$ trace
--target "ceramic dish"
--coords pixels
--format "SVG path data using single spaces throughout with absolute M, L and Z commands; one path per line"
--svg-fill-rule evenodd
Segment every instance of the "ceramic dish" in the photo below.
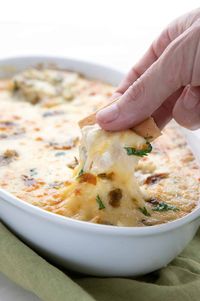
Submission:
M 119 227 L 95 224 L 84 222 L 61 216 L 48 212 L 24 202 L 18 199 L 4 190 L 0 188 L 0 219 L 22 239 L 40 253 L 55 262 L 65 267 L 76 271 L 98 276 L 135 276 L 151 272 L 166 265 L 181 252 L 194 236 L 200 224 L 200 206 L 183 218 L 165 224 L 148 227 Z M 0 60 L 0 77 L 9 77 L 15 73 L 40 63 L 48 66 L 49 63 L 54 63 L 57 67 L 73 70 L 92 78 L 103 80 L 115 85 L 119 82 L 123 74 L 115 70 L 89 63 L 64 58 L 46 57 L 20 57 Z M 198 145 L 193 134 L 186 131 L 187 138 L 195 156 L 198 154 Z

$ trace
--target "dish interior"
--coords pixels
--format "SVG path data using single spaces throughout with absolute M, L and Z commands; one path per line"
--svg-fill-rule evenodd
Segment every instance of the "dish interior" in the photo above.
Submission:
M 145 227 L 169 222 L 188 214 L 198 205 L 199 195 L 199 168 L 179 129 L 174 123 L 170 123 L 163 132 L 162 136 L 152 143 L 153 149 L 149 155 L 141 157 L 134 173 L 141 189 L 145 206 L 140 207 L 137 201 L 127 197 L 126 192 L 122 187 L 113 187 L 112 177 L 108 175 L 97 175 L 95 181 L 101 183 L 101 192 L 100 199 L 104 207 L 102 209 L 97 198 L 94 182 L 88 181 L 79 181 L 73 190 L 65 196 L 72 179 L 79 159 L 78 151 L 80 140 L 80 130 L 77 123 L 82 118 L 95 111 L 106 103 L 114 91 L 114 86 L 97 80 L 89 79 L 75 72 L 56 69 L 52 67 L 48 69 L 39 66 L 20 73 L 11 78 L 0 80 L 0 187 L 6 190 L 24 201 L 56 214 L 76 219 L 95 223 L 119 226 L 130 226 Z M 111 194 L 104 193 L 110 186 L 116 192 Z

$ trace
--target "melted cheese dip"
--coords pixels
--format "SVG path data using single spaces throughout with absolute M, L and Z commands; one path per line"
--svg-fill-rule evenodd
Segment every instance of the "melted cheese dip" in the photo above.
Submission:
M 91 130 L 86 128 L 83 133 L 88 145 L 82 145 L 86 150 L 81 152 L 80 163 L 78 152 L 80 136 L 80 131 L 77 122 L 104 104 L 114 91 L 114 87 L 101 82 L 87 79 L 76 73 L 46 69 L 32 69 L 23 72 L 10 80 L 1 80 L 0 88 L 0 186 L 25 201 L 46 210 L 62 215 L 85 221 L 122 226 L 148 226 L 167 222 L 181 217 L 192 211 L 198 203 L 199 197 L 199 169 L 183 138 L 173 123 L 165 129 L 163 136 L 157 139 L 153 145 L 153 151 L 147 156 L 142 157 L 138 164 L 138 158 L 127 155 L 123 147 L 130 146 L 137 148 L 144 144 L 145 140 L 133 133 L 126 132 L 119 134 L 104 133 L 100 135 L 100 129 L 95 127 Z
M 82 129 L 82 139 L 80 149 L 80 163 L 75 172 L 74 180 L 65 191 L 65 197 L 68 201 L 67 206 L 70 211 L 72 207 L 78 208 L 82 213 L 84 220 L 91 219 L 96 222 L 115 224 L 127 224 L 129 218 L 131 223 L 138 224 L 138 215 L 132 213 L 140 209 L 145 208 L 145 202 L 134 174 L 134 170 L 138 163 L 139 157 L 134 155 L 128 156 L 125 148 L 130 145 L 136 149 L 143 149 L 146 145 L 146 140 L 130 130 L 112 133 L 104 131 L 97 125 L 87 126 Z M 127 216 L 127 211 L 131 212 L 131 216 Z

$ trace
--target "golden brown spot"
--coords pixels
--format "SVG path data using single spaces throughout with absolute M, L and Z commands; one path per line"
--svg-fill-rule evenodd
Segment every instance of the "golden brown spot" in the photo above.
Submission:
M 64 183 L 64 186 L 68 186 L 72 183 L 69 181 L 64 181 L 63 185 Z
M 180 160 L 184 163 L 187 163 L 193 161 L 194 159 L 193 155 L 190 153 L 186 156 L 184 156 L 186 157 Z
M 169 174 L 167 173 L 157 173 L 159 174 L 155 174 L 150 176 L 146 178 L 145 183 L 145 184 L 149 185 L 154 184 L 163 179 L 167 178 Z
M 17 115 L 13 115 L 12 117 L 14 118 L 12 119 L 19 120 L 21 119 L 21 117 Z
M 46 183 L 44 181 L 40 180 L 38 180 L 37 183 L 41 185 L 44 185 Z
M 6 90 L 10 90 L 10 91 L 14 89 L 15 85 L 13 80 L 7 79 L 1 79 L 0 82 L 0 91 Z
M 9 164 L 13 161 L 17 159 L 19 157 L 18 153 L 14 150 L 8 150 L 10 149 L 6 150 L 3 154 L 4 155 L 0 155 L 0 166 L 5 166 Z
M 81 195 L 81 189 L 75 189 L 74 192 L 75 195 Z
M 121 189 L 117 188 L 118 189 L 115 189 L 109 192 L 108 197 L 109 195 L 109 203 L 112 207 L 116 208 L 120 206 L 120 201 L 122 197 L 122 193 Z
M 15 150 L 11 150 L 9 149 L 4 152 L 4 156 L 8 158 L 18 157 L 19 156 L 17 152 Z
M 113 180 L 114 174 L 115 173 L 112 172 L 108 173 L 101 173 L 97 175 L 99 178 L 104 179 Z
M 90 173 L 85 173 L 81 174 L 78 178 L 79 182 L 81 183 L 85 182 L 93 185 L 96 185 L 97 180 L 95 175 L 94 175 Z
M 36 137 L 35 140 L 38 141 L 43 141 L 43 138 L 39 137 Z
M 53 198 L 58 199 L 56 198 L 60 198 L 60 194 L 53 194 Z
M 36 185 L 29 187 L 24 190 L 27 192 L 31 192 L 40 188 L 40 186 L 36 184 Z

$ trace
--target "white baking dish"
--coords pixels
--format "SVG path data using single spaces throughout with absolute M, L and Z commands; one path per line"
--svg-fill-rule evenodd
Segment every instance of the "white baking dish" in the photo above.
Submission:
M 57 215 L 40 209 L 22 201 L 2 189 L 0 191 L 0 218 L 3 222 L 26 242 L 40 253 L 58 264 L 76 271 L 99 276 L 135 276 L 151 272 L 166 265 L 181 252 L 194 236 L 200 224 L 200 207 L 196 208 L 193 212 L 182 218 L 166 224 L 140 228 L 132 227 L 128 228 L 94 224 L 75 220 Z M 112 69 L 84 62 L 62 58 L 46 57 L 20 57 L 0 60 L 0 76 L 9 76 L 13 73 L 37 64 L 38 63 L 54 63 L 59 67 L 74 70 L 82 73 L 90 77 L 95 78 L 109 82 L 116 85 L 122 77 L 121 73 Z M 189 142 L 196 155 L 198 154 L 198 147 L 194 136 L 187 131 Z

